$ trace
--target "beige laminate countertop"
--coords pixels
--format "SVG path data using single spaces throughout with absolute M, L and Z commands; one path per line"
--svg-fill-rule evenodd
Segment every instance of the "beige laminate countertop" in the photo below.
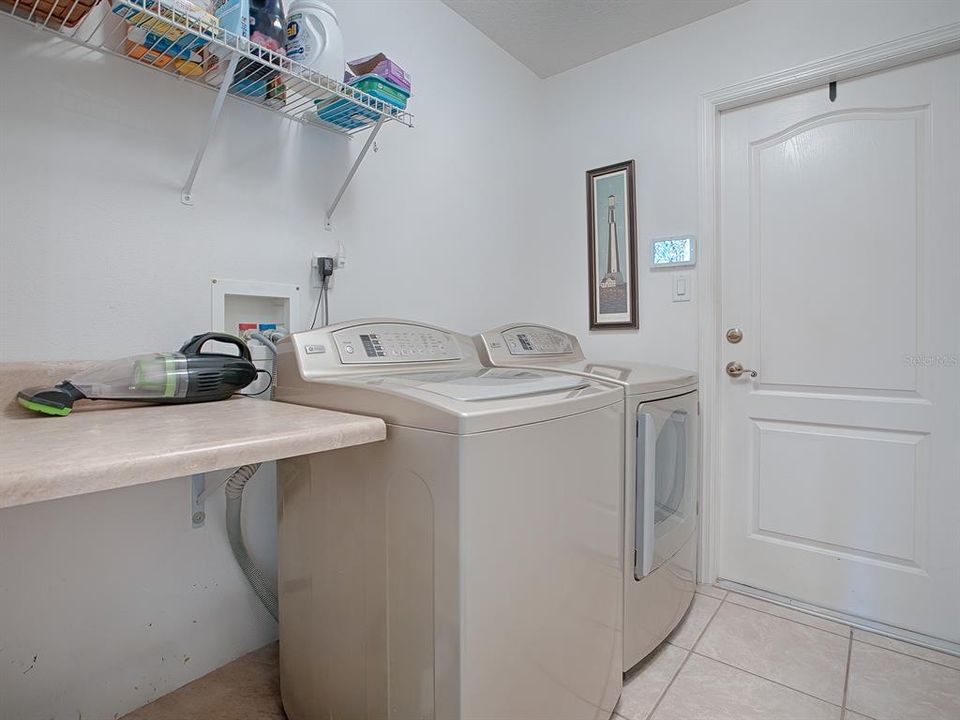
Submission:
M 384 440 L 386 427 L 380 419 L 282 403 L 238 397 L 226 401 L 178 405 L 125 405 L 89 402 L 80 403 L 68 417 L 50 417 L 24 410 L 12 402 L 16 389 L 41 382 L 17 382 L 27 379 L 36 380 L 37 370 L 62 380 L 53 363 L 40 367 L 0 367 L 0 403 L 4 404 L 0 425 L 0 508 L 129 486 L 166 479 Z

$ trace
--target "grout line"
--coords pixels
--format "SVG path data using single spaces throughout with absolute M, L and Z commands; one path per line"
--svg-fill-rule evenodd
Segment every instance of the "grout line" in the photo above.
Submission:
M 686 655 L 678 669 L 657 699 L 657 701 L 646 716 L 641 720 L 651 720 L 659 707 L 662 701 L 674 683 L 676 679 L 680 675 L 692 654 L 692 651 L 686 651 Z
M 704 625 L 691 647 L 690 652 L 694 652 L 697 646 L 721 608 L 726 601 L 726 598 L 725 598 L 719 602 L 716 608 L 710 616 L 708 620 Z
M 659 706 L 676 679 L 680 674 L 687 663 L 700 639 L 706 631 L 726 599 L 726 598 L 720 600 L 717 606 L 697 637 L 691 649 L 686 651 L 686 655 L 683 661 L 658 698 L 656 702 L 644 720 L 652 719 Z
M 847 713 L 847 700 L 849 684 L 853 641 L 853 629 L 850 627 L 849 635 L 844 680 L 841 710 L 841 720 L 845 720 Z
M 695 653 L 691 650 L 691 654 L 696 654 L 701 657 L 717 663 L 722 664 L 730 668 L 757 678 L 777 685 L 797 693 L 802 694 L 818 701 L 836 708 L 841 708 L 836 703 L 788 685 L 780 681 L 767 677 L 717 658 L 700 652 Z
M 901 650 L 895 649 L 859 638 L 854 638 L 852 642 L 857 642 L 868 645 L 872 647 L 908 657 L 915 660 L 918 660 L 959 672 L 960 668 L 940 662 L 908 653 Z M 928 648 L 910 643 L 908 641 L 890 638 L 918 648 L 930 650 L 933 652 L 940 652 Z
M 837 708 L 836 704 L 807 692 L 798 689 L 776 680 L 763 676 L 751 671 L 703 653 L 697 652 L 697 648 L 701 639 L 724 603 L 728 600 L 725 598 L 716 609 L 710 619 L 704 627 L 690 651 L 691 654 L 696 654 L 701 657 L 714 661 L 758 678 L 781 686 L 787 689 L 794 691 L 830 705 Z M 852 628 L 849 629 L 848 642 L 852 644 Z M 848 645 L 848 654 L 847 661 L 849 665 L 849 656 L 850 648 Z M 734 602 L 731 602 L 731 604 L 743 607 Z M 785 618 L 781 618 L 790 622 L 794 622 Z M 825 631 L 829 635 L 835 635 Z M 843 705 L 840 706 L 842 711 Z M 753 609 L 749 607 L 745 609 Z
M 723 593 L 723 597 L 718 597 L 702 591 L 698 589 L 695 589 L 695 594 L 697 594 L 713 598 L 722 601 L 726 599 L 730 592 L 724 589 L 713 586 L 707 586 L 719 591 Z
M 689 649 L 670 642 L 669 637 L 665 642 L 679 649 L 689 652 L 693 652 L 693 650 L 697 645 L 718 612 L 726 600 L 720 600 L 716 598 L 710 598 L 719 601 L 716 609 L 714 610 Z

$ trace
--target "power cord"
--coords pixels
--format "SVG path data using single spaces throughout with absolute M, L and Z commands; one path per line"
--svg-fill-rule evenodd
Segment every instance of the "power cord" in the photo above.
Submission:
M 269 379 L 268 385 L 263 389 L 255 393 L 247 393 L 239 392 L 235 394 L 245 395 L 243 396 L 253 397 L 261 395 L 266 392 L 270 391 L 272 389 L 273 381 L 273 375 L 268 370 L 264 369 L 257 369 L 257 374 L 264 373 L 268 375 Z
M 324 309 L 322 319 L 322 325 L 325 326 L 329 324 L 329 297 L 328 282 L 334 271 L 335 261 L 334 257 L 319 257 L 317 260 L 317 272 L 319 273 L 321 281 L 320 292 L 311 325 L 311 329 L 316 328 L 317 318 L 322 304 Z
M 321 282 L 321 288 L 310 329 L 315 329 L 317 319 L 322 303 L 324 308 L 323 323 L 322 321 L 323 326 L 327 326 L 329 318 L 328 307 L 324 300 L 327 294 L 327 284 L 328 280 L 325 276 Z

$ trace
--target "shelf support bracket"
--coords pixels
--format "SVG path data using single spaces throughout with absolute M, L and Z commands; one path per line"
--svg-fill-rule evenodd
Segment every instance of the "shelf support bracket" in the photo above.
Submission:
M 186 205 L 192 205 L 192 189 L 198 170 L 203 159 L 208 145 L 214 131 L 224 103 L 225 98 L 231 86 L 240 57 L 239 53 L 233 52 L 231 56 L 225 75 L 219 89 L 199 147 L 189 174 L 181 192 L 181 202 Z
M 342 198 L 345 192 L 355 175 L 366 154 L 373 145 L 377 135 L 380 129 L 386 120 L 386 116 L 381 115 L 367 138 L 361 151 L 354 162 L 343 183 L 326 213 L 325 220 L 325 230 L 332 230 L 332 217 Z

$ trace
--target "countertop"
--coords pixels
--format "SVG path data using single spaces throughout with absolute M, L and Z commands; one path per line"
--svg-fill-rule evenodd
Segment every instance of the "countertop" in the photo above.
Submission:
M 135 485 L 166 479 L 380 441 L 386 437 L 385 425 L 380 419 L 270 401 L 238 397 L 225 401 L 166 406 L 128 403 L 79 402 L 71 414 L 62 418 L 45 416 L 19 408 L 14 399 L 17 390 L 32 385 L 55 383 L 79 368 L 78 364 L 48 363 L 44 364 L 5 364 L 0 367 L 0 401 L 4 407 L 0 420 L 0 508 Z

